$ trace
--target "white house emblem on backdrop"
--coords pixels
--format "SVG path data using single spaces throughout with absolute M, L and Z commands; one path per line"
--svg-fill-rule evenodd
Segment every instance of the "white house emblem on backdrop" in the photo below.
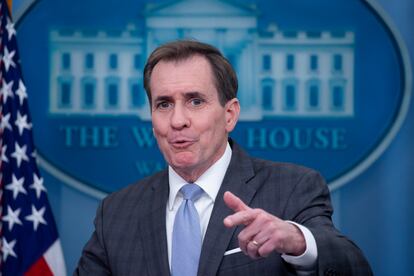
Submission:
M 318 169 L 327 179 L 331 189 L 339 187 L 366 169 L 385 149 L 399 129 L 408 108 L 411 80 L 410 66 L 402 42 L 370 1 L 355 0 L 343 1 L 313 0 L 311 5 L 305 0 L 299 6 L 283 0 L 256 1 L 252 4 L 223 0 L 193 0 L 161 1 L 155 5 L 143 0 L 124 0 L 116 4 L 116 13 L 112 2 L 104 0 L 64 1 L 43 0 L 41 5 L 35 5 L 19 24 L 19 38 L 31 41 L 31 47 L 21 49 L 23 68 L 28 88 L 37 97 L 29 97 L 34 125 L 34 134 L 42 166 L 57 178 L 67 183 L 108 192 L 113 191 L 164 168 L 165 164 L 153 136 L 148 101 L 143 87 L 142 72 L 146 59 L 153 49 L 167 41 L 190 38 L 209 43 L 220 49 L 235 68 L 239 81 L 238 97 L 242 106 L 240 121 L 231 136 L 253 156 L 278 161 L 295 162 Z

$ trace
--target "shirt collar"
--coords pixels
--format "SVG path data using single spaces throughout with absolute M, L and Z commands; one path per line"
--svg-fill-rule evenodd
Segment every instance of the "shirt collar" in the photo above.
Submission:
M 220 188 L 221 184 L 223 180 L 228 167 L 230 163 L 232 152 L 231 148 L 228 141 L 224 154 L 208 169 L 194 182 L 203 189 L 203 190 L 211 199 L 214 202 Z M 179 190 L 187 183 L 182 177 L 177 174 L 171 166 L 168 167 L 169 179 L 169 186 L 170 190 L 168 203 L 168 207 L 170 211 L 172 210 Z

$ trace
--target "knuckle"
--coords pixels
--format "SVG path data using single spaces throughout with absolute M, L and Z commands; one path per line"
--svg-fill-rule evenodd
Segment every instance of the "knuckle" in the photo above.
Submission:
M 259 248 L 258 251 L 258 255 L 262 257 L 267 257 L 269 254 L 269 250 L 263 246 Z
M 265 223 L 266 228 L 273 232 L 277 231 L 277 227 L 275 223 L 273 222 L 275 221 L 270 220 L 266 220 Z
M 244 223 L 245 225 L 249 223 L 249 219 L 248 215 L 244 213 L 242 216 L 243 225 Z
M 259 214 L 258 212 L 257 218 L 263 221 L 267 221 L 267 217 L 265 213 L 264 212 L 260 212 Z
M 278 246 L 282 241 L 281 234 L 280 236 L 280 231 L 277 230 L 276 229 L 272 238 L 273 244 L 275 244 L 278 248 Z
M 248 255 L 252 258 L 256 258 L 257 256 L 257 250 L 250 245 L 248 245 L 247 249 Z
M 283 237 L 280 235 L 276 235 L 273 240 L 273 244 L 275 248 L 277 248 L 279 252 L 284 252 L 285 247 L 285 243 Z
M 238 234 L 238 238 L 239 242 L 244 242 L 242 243 L 246 242 L 247 238 L 247 236 L 243 231 Z

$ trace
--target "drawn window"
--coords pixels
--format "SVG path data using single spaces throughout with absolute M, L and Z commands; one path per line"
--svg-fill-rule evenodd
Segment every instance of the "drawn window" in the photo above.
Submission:
M 120 98 L 119 92 L 120 94 L 119 87 L 119 79 L 117 78 L 111 77 L 106 80 L 105 103 L 106 107 L 111 108 L 117 108 L 119 105 L 119 96 Z
M 333 70 L 337 72 L 338 72 L 342 71 L 343 67 L 343 59 L 342 55 L 338 54 L 335 54 L 333 57 Z
M 342 85 L 334 85 L 332 88 L 332 105 L 333 109 L 338 110 L 342 110 L 344 107 L 344 89 Z
M 83 89 L 82 106 L 85 108 L 93 108 L 95 105 L 95 85 L 94 81 L 90 80 L 91 81 L 84 81 L 83 85 Z
M 319 102 L 320 94 L 319 87 L 316 83 L 309 85 L 309 95 L 308 99 L 309 101 L 308 103 L 310 108 L 313 109 L 318 108 L 319 106 Z
M 265 54 L 264 56 L 263 54 L 262 61 L 262 69 L 265 71 L 271 71 L 272 67 L 272 60 L 271 55 L 267 54 Z
M 135 54 L 134 57 L 134 61 L 133 59 L 134 64 L 134 68 L 135 70 L 139 70 L 141 67 L 141 59 L 142 59 L 140 54 Z
M 142 107 L 145 103 L 145 96 L 146 96 L 143 90 L 140 89 L 140 84 L 136 81 L 131 81 L 130 84 L 130 106 L 133 107 Z
M 85 69 L 88 69 L 89 70 L 94 68 L 94 55 L 91 53 L 87 53 L 85 56 Z
M 110 54 L 109 59 L 109 68 L 112 69 L 117 69 L 118 67 L 118 56 L 115 54 Z
M 61 82 L 60 83 L 60 87 L 59 102 L 59 106 L 62 107 L 70 107 L 71 105 L 72 89 L 72 85 L 70 81 L 63 81 Z
M 317 71 L 318 69 L 318 56 L 316 55 L 311 55 L 310 58 L 310 70 L 313 71 Z
M 262 88 L 262 106 L 263 110 L 273 110 L 273 89 L 272 85 L 268 84 L 265 84 Z
M 114 83 L 108 85 L 108 102 L 107 102 L 109 107 L 116 107 L 118 104 L 118 85 Z
M 296 86 L 294 83 L 290 83 L 285 85 L 284 98 L 284 106 L 285 110 L 294 110 L 296 107 L 296 100 L 297 102 L 296 95 Z
M 69 70 L 71 67 L 71 57 L 70 53 L 63 53 L 61 58 L 62 64 L 62 69 L 65 70 Z
M 292 54 L 288 54 L 286 57 L 286 70 L 289 71 L 293 71 L 295 68 L 295 56 Z

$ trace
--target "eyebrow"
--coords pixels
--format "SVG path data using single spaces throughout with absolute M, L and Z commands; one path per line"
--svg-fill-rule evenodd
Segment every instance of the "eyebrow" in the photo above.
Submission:
M 206 96 L 201 93 L 196 91 L 192 91 L 194 92 L 189 92 L 185 93 L 185 97 L 186 99 L 199 98 L 204 99 L 205 97 Z
M 203 99 L 207 97 L 201 93 L 196 91 L 191 91 L 193 92 L 188 92 L 184 93 L 184 98 L 186 99 L 199 98 Z M 173 101 L 173 97 L 172 96 L 162 95 L 154 99 L 154 103 L 159 102 L 168 101 Z
M 154 99 L 154 103 L 157 102 L 167 101 L 171 101 L 172 99 L 172 97 L 170 96 L 158 96 L 158 97 Z

